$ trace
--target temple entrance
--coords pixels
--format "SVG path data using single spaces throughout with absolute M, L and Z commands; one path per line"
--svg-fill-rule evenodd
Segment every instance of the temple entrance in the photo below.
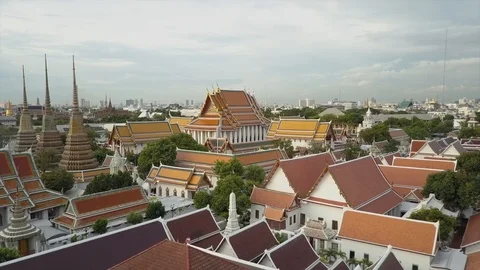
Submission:
M 21 239 L 23 240 L 19 240 L 19 253 L 23 256 L 25 256 L 29 254 L 28 239 Z

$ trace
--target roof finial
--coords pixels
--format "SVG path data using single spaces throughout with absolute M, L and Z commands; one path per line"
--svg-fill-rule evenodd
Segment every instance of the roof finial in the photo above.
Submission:
M 47 114 L 51 112 L 51 104 L 49 90 L 48 76 L 47 61 L 47 57 L 45 53 L 45 76 L 46 84 L 45 101 L 45 113 Z
M 78 91 L 76 82 L 75 65 L 74 59 L 74 55 L 72 56 L 73 66 L 73 110 L 74 112 L 78 112 Z
M 24 65 L 22 65 L 23 84 L 23 113 L 28 112 L 27 93 L 26 95 L 26 85 L 25 78 Z

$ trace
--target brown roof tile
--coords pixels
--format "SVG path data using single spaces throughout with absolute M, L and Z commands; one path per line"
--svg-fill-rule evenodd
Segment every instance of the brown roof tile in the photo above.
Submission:
M 422 188 L 425 186 L 427 179 L 429 175 L 437 173 L 442 172 L 442 170 L 438 170 L 418 168 L 414 168 L 394 166 L 378 165 L 381 171 L 389 183 L 393 185 L 399 185 L 415 187 Z
M 254 188 L 250 197 L 251 203 L 268 206 L 278 208 L 285 209 L 289 209 L 292 207 L 296 206 L 295 200 L 297 195 L 288 193 L 255 187 Z
M 192 245 L 207 249 L 211 247 L 214 251 L 217 248 L 223 239 L 223 237 L 221 233 L 219 232 L 215 234 L 213 234 L 213 235 L 196 242 L 195 241 Z
M 265 208 L 264 214 L 265 218 L 271 220 L 275 221 L 279 221 L 279 222 L 285 219 L 284 212 L 285 214 L 285 209 L 281 208 L 275 208 L 267 206 Z
M 392 164 L 394 166 L 410 167 L 423 168 L 435 169 L 444 170 L 450 170 L 454 171 L 456 167 L 456 161 L 441 160 L 423 159 L 409 158 L 395 157 Z
M 17 155 L 13 155 L 13 158 L 14 164 L 17 169 L 17 173 L 20 178 L 28 178 L 38 176 L 35 169 L 34 168 L 33 162 L 30 154 L 15 154 Z
M 310 266 L 316 262 L 319 262 L 319 258 L 315 251 L 312 248 L 305 235 L 301 234 L 297 234 L 297 235 L 288 240 L 275 248 L 270 252 L 270 257 L 274 264 L 277 269 L 306 269 Z M 328 269 L 320 262 L 320 263 L 324 270 Z
M 333 165 L 328 168 L 329 171 L 335 181 L 343 196 L 351 207 L 355 208 L 362 204 L 387 191 L 391 187 L 383 176 L 374 160 L 370 155 L 362 158 L 357 159 L 346 162 Z
M 388 165 L 392 165 L 393 161 L 393 158 L 396 157 L 401 157 L 400 153 L 399 152 L 395 152 L 395 153 L 388 154 L 384 156 L 383 157 L 387 163 Z
M 283 171 L 293 189 L 300 198 L 305 198 L 313 189 L 317 183 L 321 175 L 325 172 L 327 165 L 331 165 L 335 163 L 330 153 L 322 153 L 320 154 L 310 155 L 303 157 L 293 159 L 283 160 L 280 161 L 279 166 Z M 266 178 L 265 185 L 271 180 L 275 172 L 273 170 Z
M 425 140 L 412 140 L 411 143 L 410 147 L 410 151 L 411 153 L 415 153 L 419 150 L 420 150 L 427 141 Z
M 9 153 L 6 151 L 0 150 L 0 176 L 5 177 L 3 176 L 14 175 L 15 173 L 13 165 L 12 167 L 12 162 L 11 162 Z
M 248 261 L 252 261 L 260 258 L 264 251 L 269 249 L 277 245 L 278 243 L 276 239 L 271 232 L 270 228 L 266 222 L 263 220 L 245 227 L 238 231 L 228 237 L 228 240 L 238 258 L 244 260 Z
M 34 212 L 46 209 L 48 209 L 63 205 L 65 205 L 68 203 L 68 199 L 66 198 L 61 197 L 56 199 L 40 202 L 35 202 L 35 207 L 31 209 L 31 212 Z
M 389 191 L 385 194 L 371 202 L 357 209 L 364 211 L 381 214 L 385 214 L 386 213 L 398 205 L 402 202 L 403 202 L 403 198 L 401 197 L 392 190 L 390 191 Z
M 172 237 L 172 239 L 183 244 L 187 238 L 190 238 L 191 243 L 195 243 L 195 241 L 202 237 L 209 235 L 220 230 L 209 209 L 208 208 L 204 208 L 194 212 L 174 218 L 170 219 L 166 221 L 166 226 L 170 233 Z
M 395 248 L 423 254 L 434 255 L 436 251 L 438 229 L 435 223 L 426 222 L 383 215 L 375 214 L 359 211 L 348 210 L 344 212 L 341 226 L 338 237 L 369 243 L 376 245 L 385 246 L 391 245 Z
M 144 194 L 142 192 L 144 191 L 138 186 L 133 186 L 133 187 L 110 191 L 84 196 L 72 199 L 72 203 L 76 209 L 79 215 L 85 214 L 91 212 L 114 207 L 145 200 Z
M 465 270 L 476 270 L 480 269 L 480 251 L 473 253 L 468 255 Z
M 141 252 L 113 267 L 110 269 L 145 269 L 184 270 L 224 269 L 229 270 L 248 269 L 244 267 L 224 259 L 202 251 L 184 244 L 177 243 L 169 240 L 165 240 Z
M 471 245 L 475 243 L 480 243 L 480 213 L 479 213 L 475 215 L 472 215 L 469 219 L 463 238 L 461 246 L 462 248 Z

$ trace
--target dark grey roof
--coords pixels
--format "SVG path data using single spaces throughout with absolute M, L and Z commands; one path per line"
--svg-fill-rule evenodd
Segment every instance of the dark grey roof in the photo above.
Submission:
M 98 236 L 78 242 L 68 246 L 57 248 L 8 262 L 0 267 L 1 268 L 12 270 L 39 269 L 43 268 L 51 270 L 60 269 L 76 270 L 91 269 L 107 269 L 135 255 L 160 242 L 168 238 L 162 223 L 158 221 L 153 221 L 136 226 L 129 227 L 124 230 L 115 231 L 109 234 Z

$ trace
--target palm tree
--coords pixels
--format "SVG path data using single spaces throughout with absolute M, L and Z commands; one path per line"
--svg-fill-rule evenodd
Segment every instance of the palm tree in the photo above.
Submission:
M 351 258 L 346 261 L 346 262 L 349 267 L 353 267 L 352 266 L 354 267 L 359 264 L 360 264 L 360 261 L 354 258 Z
M 369 266 L 373 264 L 373 263 L 366 258 L 364 258 L 358 262 L 362 267 L 362 269 L 366 269 Z

